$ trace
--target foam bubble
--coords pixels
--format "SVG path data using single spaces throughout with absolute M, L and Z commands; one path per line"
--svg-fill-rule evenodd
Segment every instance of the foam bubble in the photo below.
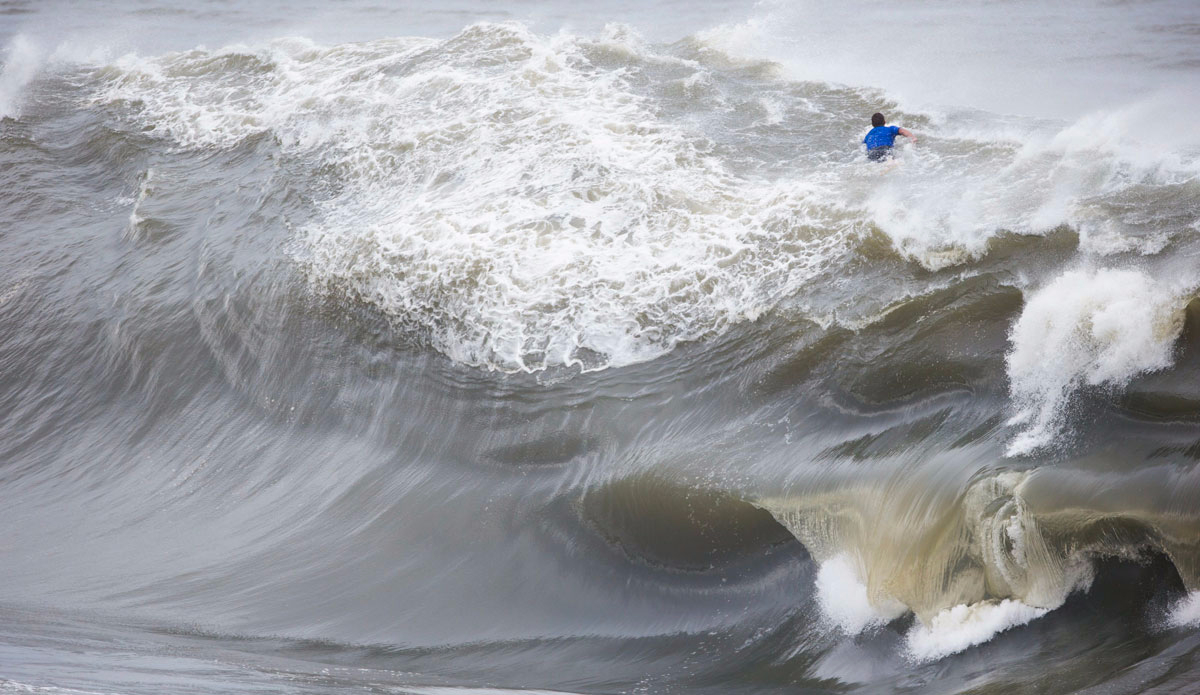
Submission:
M 906 645 L 908 656 L 917 661 L 929 661 L 942 658 L 988 641 L 998 633 L 1027 623 L 1046 614 L 1048 609 L 1033 607 L 1016 600 L 1006 599 L 999 601 L 986 601 L 968 605 L 960 604 L 939 612 L 926 624 L 916 624 L 907 634 Z
M 1009 336 L 1013 347 L 1006 358 L 1011 391 L 1017 412 L 1009 424 L 1025 426 L 1009 446 L 1008 455 L 1026 454 L 1049 443 L 1060 430 L 1063 414 L 1071 394 L 1083 385 L 1120 387 L 1137 375 L 1171 366 L 1173 346 L 1183 327 L 1183 304 L 1179 291 L 1163 285 L 1140 271 L 1105 269 L 1094 271 L 1068 271 L 1031 296 Z

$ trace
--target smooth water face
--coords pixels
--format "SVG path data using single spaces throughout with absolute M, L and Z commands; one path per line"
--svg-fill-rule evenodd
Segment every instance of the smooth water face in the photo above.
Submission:
M 11 3 L 0 8 L 0 182 L 0 692 L 343 692 L 1104 692 L 1187 691 L 1200 675 L 1200 150 L 1192 115 L 1200 98 L 1200 12 L 1193 3 L 712 4 L 461 4 Z M 875 110 L 919 135 L 885 166 L 866 162 L 859 145 Z

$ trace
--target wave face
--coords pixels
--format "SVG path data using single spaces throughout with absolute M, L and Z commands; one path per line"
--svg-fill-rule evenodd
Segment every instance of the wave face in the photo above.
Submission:
M 663 5 L 545 6 L 522 14 L 485 5 L 161 5 L 156 9 L 114 0 L 93 16 L 20 1 L 0 7 L 0 213 L 0 580 L 0 692 L 574 692 L 1126 692 L 1187 690 L 1200 672 L 1200 142 L 1184 113 L 1195 113 L 1199 14 L 1192 3 L 1075 3 L 1071 13 L 1013 2 L 966 3 L 957 9 L 716 3 L 682 13 Z M 870 114 L 878 110 L 920 136 L 887 165 L 866 163 L 858 148 Z M 895 55 L 884 57 L 856 19 L 875 11 L 896 33 Z M 1063 26 L 1096 28 L 1090 40 L 1044 40 Z

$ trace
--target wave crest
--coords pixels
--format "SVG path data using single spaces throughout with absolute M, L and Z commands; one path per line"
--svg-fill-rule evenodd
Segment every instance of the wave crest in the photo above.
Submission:
M 1007 358 L 1012 393 L 1019 412 L 1009 423 L 1024 425 L 1024 430 L 1009 444 L 1008 455 L 1026 454 L 1049 443 L 1061 429 L 1064 411 L 1072 393 L 1083 386 L 1122 385 L 1139 374 L 1169 367 L 1172 363 L 1172 349 L 1184 325 L 1185 295 L 1137 271 L 1105 269 L 1094 271 L 1067 271 L 1032 296 L 1011 332 L 1012 349 Z

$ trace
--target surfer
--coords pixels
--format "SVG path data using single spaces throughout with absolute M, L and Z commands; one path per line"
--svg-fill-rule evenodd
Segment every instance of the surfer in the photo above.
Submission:
M 880 113 L 874 113 L 871 120 L 873 128 L 868 132 L 863 141 L 866 146 L 868 159 L 872 161 L 885 161 L 891 158 L 894 141 L 897 135 L 903 135 L 915 143 L 917 139 L 913 133 L 901 127 L 885 125 L 885 117 Z

